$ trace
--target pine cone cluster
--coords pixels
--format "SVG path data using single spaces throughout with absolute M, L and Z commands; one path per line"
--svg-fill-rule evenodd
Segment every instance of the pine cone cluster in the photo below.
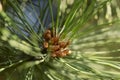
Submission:
M 51 51 L 51 56 L 54 57 L 63 57 L 69 54 L 69 49 L 67 49 L 68 44 L 69 46 L 69 41 L 64 42 L 66 41 L 60 41 L 60 37 L 58 36 L 50 30 L 48 29 L 44 32 L 43 37 L 44 37 L 43 48 L 48 50 Z

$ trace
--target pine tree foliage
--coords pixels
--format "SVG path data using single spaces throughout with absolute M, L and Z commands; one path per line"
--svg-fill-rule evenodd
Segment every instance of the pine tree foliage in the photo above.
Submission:
M 119 0 L 1 0 L 0 7 L 0 80 L 120 80 L 120 56 L 119 52 L 120 52 L 119 46 L 120 42 L 120 26 L 119 28 L 120 20 L 120 5 Z M 60 41 L 64 42 L 69 41 L 69 45 L 67 45 L 67 49 L 69 49 L 69 54 L 65 56 L 60 56 L 60 52 L 57 57 L 50 56 L 54 53 L 50 51 L 52 48 L 44 49 L 44 41 L 45 43 L 44 35 L 46 30 L 49 30 L 59 36 Z

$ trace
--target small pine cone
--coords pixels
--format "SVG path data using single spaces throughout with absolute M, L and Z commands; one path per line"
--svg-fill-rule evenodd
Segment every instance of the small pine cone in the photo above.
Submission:
M 60 46 L 58 45 L 55 45 L 51 46 L 51 48 L 52 51 L 56 51 L 60 50 Z
M 59 42 L 59 44 L 61 48 L 65 48 L 66 47 L 66 43 L 64 42 Z
M 52 36 L 51 35 L 51 31 L 50 30 L 46 30 L 43 36 L 46 41 L 49 41 L 50 40 Z
M 45 41 L 43 44 L 44 49 L 45 48 L 48 48 L 49 45 L 48 42 Z
M 68 44 L 68 42 L 59 42 L 60 47 L 62 48 L 66 48 Z
M 50 55 L 53 57 L 59 57 L 59 56 L 61 52 L 60 49 L 59 51 L 55 51 Z
M 45 32 L 45 34 L 48 33 L 52 34 L 51 33 L 51 32 L 48 28 Z
M 51 44 L 55 44 L 53 45 L 58 44 L 59 41 L 59 37 L 52 37 L 51 40 Z

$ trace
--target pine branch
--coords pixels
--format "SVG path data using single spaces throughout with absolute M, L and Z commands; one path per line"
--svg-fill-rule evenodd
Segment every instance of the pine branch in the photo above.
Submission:
M 118 0 L 89 0 L 31 0 L 2 0 L 0 4 L 0 80 L 118 80 L 120 79 L 119 70 L 120 72 L 119 64 L 120 56 L 119 52 L 120 52 L 119 46 L 120 42 L 119 29 L 120 19 L 119 14 L 119 5 Z

